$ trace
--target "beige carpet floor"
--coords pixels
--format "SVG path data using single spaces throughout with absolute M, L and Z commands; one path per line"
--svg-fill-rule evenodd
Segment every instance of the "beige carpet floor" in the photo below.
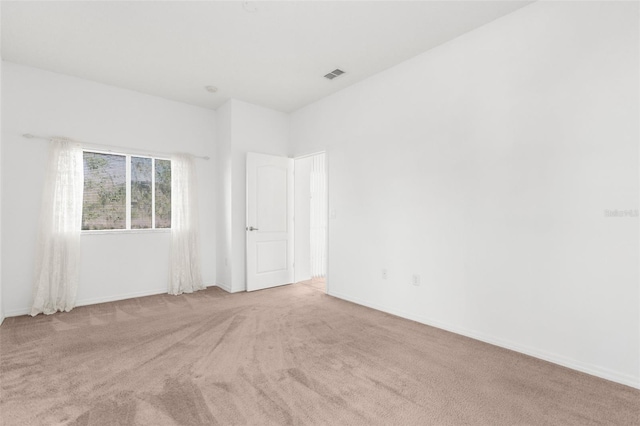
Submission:
M 303 281 L 297 284 L 305 285 L 322 292 L 326 293 L 326 288 L 325 279 L 323 278 L 312 278 L 311 280 Z
M 640 425 L 640 391 L 447 332 L 333 298 L 312 287 L 298 284 L 250 293 L 229 294 L 217 288 L 181 296 L 160 295 L 85 307 L 50 316 L 8 318 L 0 328 L 1 416 L 3 425 L 173 425 L 258 424 L 412 425 Z

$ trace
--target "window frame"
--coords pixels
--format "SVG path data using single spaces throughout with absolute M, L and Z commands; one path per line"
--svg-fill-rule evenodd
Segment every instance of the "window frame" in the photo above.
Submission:
M 90 153 L 123 156 L 125 157 L 125 183 L 126 187 L 125 208 L 125 229 L 81 230 L 81 234 L 85 235 L 100 234 L 133 234 L 138 233 L 142 234 L 157 233 L 167 233 L 171 232 L 171 226 L 167 228 L 156 228 L 155 218 L 156 214 L 156 208 L 155 204 L 156 192 L 155 182 L 156 178 L 155 173 L 156 160 L 167 160 L 171 163 L 171 159 L 169 156 L 148 154 L 140 154 L 88 148 L 82 148 L 83 160 L 85 152 Z M 151 175 L 152 179 L 151 183 L 152 193 L 152 228 L 131 228 L 131 157 L 151 159 Z M 83 188 L 84 186 L 84 173 L 83 175 Z

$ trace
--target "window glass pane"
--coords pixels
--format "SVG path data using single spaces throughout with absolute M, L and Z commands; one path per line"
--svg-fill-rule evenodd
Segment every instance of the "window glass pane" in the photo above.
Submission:
M 152 227 L 152 158 L 131 157 L 131 229 L 143 229 Z
M 155 228 L 171 228 L 171 164 L 170 160 L 165 160 L 155 159 Z
M 82 230 L 122 229 L 126 228 L 126 175 L 125 156 L 88 152 L 84 152 L 84 190 L 83 207 Z

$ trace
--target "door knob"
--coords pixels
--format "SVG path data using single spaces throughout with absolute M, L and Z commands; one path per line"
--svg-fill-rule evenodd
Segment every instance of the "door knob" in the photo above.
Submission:
M 253 228 L 255 227 L 251 226 L 246 229 L 249 231 L 256 231 L 259 229 L 257 228 Z

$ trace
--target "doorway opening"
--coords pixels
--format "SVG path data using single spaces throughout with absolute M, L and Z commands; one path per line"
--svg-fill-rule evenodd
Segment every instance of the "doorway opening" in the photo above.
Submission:
M 328 202 L 327 183 L 327 165 L 325 153 L 318 153 L 294 159 L 294 282 L 327 293 L 326 277 L 327 273 Z

